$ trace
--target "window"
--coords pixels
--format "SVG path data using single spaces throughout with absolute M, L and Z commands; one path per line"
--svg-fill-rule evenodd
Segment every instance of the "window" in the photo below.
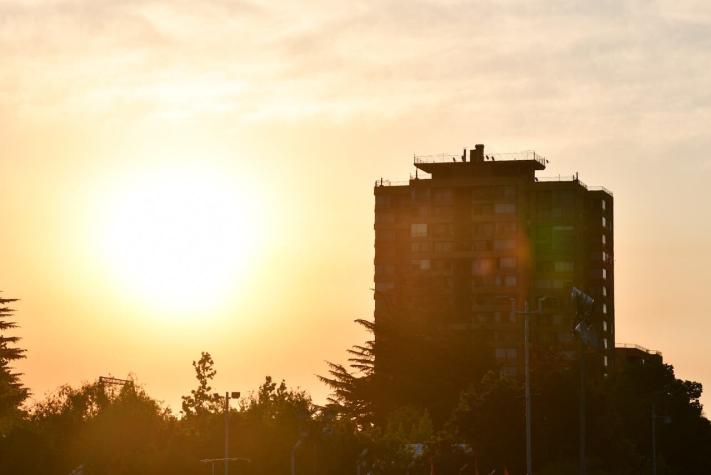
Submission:
M 606 368 L 608 365 L 608 358 L 605 354 L 605 356 L 603 356 L 603 363 Z
M 498 239 L 494 241 L 494 249 L 497 250 L 511 250 L 515 249 L 516 245 L 516 244 L 515 240 L 511 239 Z
M 602 210 L 606 210 L 606 202 L 604 199 L 602 200 L 601 201 Z
M 472 201 L 481 201 L 490 200 L 495 198 L 495 188 L 491 186 L 479 186 L 481 187 L 476 187 L 472 189 Z
M 603 345 L 604 349 L 608 349 L 608 340 L 609 339 L 605 338 L 603 340 Z
M 515 361 L 517 357 L 517 348 L 496 348 L 495 353 L 496 359 L 501 360 Z
M 375 290 L 378 291 L 387 291 L 393 289 L 395 285 L 391 282 L 376 282 L 375 285 Z
M 607 227 L 607 221 L 606 217 L 603 216 L 602 219 L 602 227 Z
M 432 208 L 432 212 L 433 216 L 442 217 L 450 217 L 453 213 L 453 208 L 450 206 L 435 206 Z
M 603 303 L 602 308 L 602 312 L 603 314 L 607 314 L 607 305 Z
M 557 225 L 552 227 L 552 244 L 554 248 L 565 251 L 572 250 L 575 244 L 575 228 L 572 226 Z
M 496 203 L 494 207 L 494 210 L 496 214 L 508 214 L 515 213 L 516 211 L 516 205 L 512 203 Z
M 606 235 L 603 234 L 601 238 L 601 241 L 603 245 L 606 245 Z
M 515 276 L 506 276 L 504 281 L 506 287 L 515 287 L 517 284 L 517 277 Z
M 571 287 L 573 285 L 569 285 L 569 281 L 565 281 L 561 279 L 553 279 L 552 283 L 554 289 L 562 289 L 567 287 Z
M 476 313 L 474 316 L 474 320 L 479 323 L 485 323 L 489 320 L 490 320 L 491 315 L 488 313 Z
M 494 209 L 493 205 L 490 203 L 480 203 L 472 205 L 472 215 L 475 217 L 479 215 L 488 215 L 493 213 Z
M 389 207 L 391 203 L 390 196 L 385 195 L 381 194 L 377 194 L 375 197 L 375 203 L 376 209 L 385 209 Z
M 604 332 L 606 332 L 608 328 L 607 321 L 603 320 L 602 323 L 602 327 Z
M 432 261 L 432 268 L 436 270 L 445 272 L 447 271 L 451 271 L 452 267 L 451 263 L 449 260 L 441 259 L 437 259 Z
M 410 225 L 411 237 L 415 238 L 420 237 L 426 237 L 428 233 L 428 225 L 425 223 L 419 223 Z
M 494 223 L 476 223 L 473 227 L 473 236 L 477 238 L 482 238 L 486 239 L 493 238 L 494 234 Z
M 490 249 L 490 241 L 473 241 L 472 244 L 472 250 L 475 251 L 485 251 Z
M 425 252 L 429 250 L 429 243 L 425 241 L 420 241 L 418 242 L 412 242 L 411 245 L 411 251 L 414 252 Z
M 434 236 L 439 237 L 443 237 L 451 235 L 452 231 L 452 223 L 438 223 L 433 225 L 433 229 L 432 231 Z
M 603 268 L 602 271 L 602 277 L 603 279 L 607 279 L 607 273 L 606 269 Z
M 506 237 L 514 235 L 516 232 L 516 222 L 497 222 L 495 226 L 496 234 L 497 236 Z
M 502 378 L 506 378 L 515 379 L 517 375 L 517 371 L 516 367 L 505 367 L 500 369 L 500 374 Z
M 552 281 L 548 279 L 539 279 L 535 281 L 535 287 L 541 289 L 548 289 L 552 288 Z
M 477 275 L 482 275 L 492 273 L 494 266 L 493 260 L 484 258 L 482 259 L 474 259 L 472 262 L 472 274 Z
M 602 296 L 605 297 L 607 296 L 607 290 L 606 286 L 603 286 L 602 289 Z
M 434 247 L 435 252 L 451 252 L 453 248 L 453 242 L 449 241 L 443 241 L 439 242 L 435 242 Z
M 451 204 L 453 201 L 453 194 L 452 190 L 448 189 L 437 189 L 433 191 L 433 201 L 437 204 Z
M 376 240 L 381 241 L 390 241 L 394 240 L 395 236 L 394 230 L 390 229 L 376 229 L 375 234 Z
M 572 272 L 574 269 L 574 263 L 571 261 L 556 261 L 554 264 L 554 268 L 555 272 Z
M 488 287 L 499 286 L 499 277 L 491 275 L 482 276 L 476 277 L 472 279 L 472 289 L 476 289 L 480 287 Z
M 515 269 L 517 264 L 516 258 L 514 257 L 503 257 L 499 259 L 499 268 L 504 269 Z

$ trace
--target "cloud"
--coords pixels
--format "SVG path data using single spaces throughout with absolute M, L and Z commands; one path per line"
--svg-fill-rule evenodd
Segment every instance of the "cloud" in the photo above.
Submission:
M 5 59 L 0 69 L 0 112 L 34 118 L 75 116 L 188 117 L 204 114 L 229 115 L 232 120 L 295 119 L 303 116 L 344 117 L 364 115 L 390 117 L 421 111 L 458 118 L 484 114 L 492 120 L 511 121 L 513 115 L 582 127 L 596 120 L 598 128 L 614 130 L 623 122 L 663 127 L 664 117 L 675 119 L 689 113 L 709 119 L 710 96 L 704 85 L 711 83 L 710 13 L 698 13 L 704 5 L 633 0 L 620 2 L 554 1 L 488 1 L 360 2 L 356 4 L 325 2 L 234 2 L 229 0 L 194 2 L 64 0 L 57 2 L 5 2 L 0 9 L 0 51 Z M 518 120 L 523 128 L 531 122 Z

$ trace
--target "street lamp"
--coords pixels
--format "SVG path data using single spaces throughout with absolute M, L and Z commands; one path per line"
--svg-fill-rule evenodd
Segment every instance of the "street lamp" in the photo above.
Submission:
M 225 392 L 224 417 L 224 435 L 225 439 L 224 452 L 224 475 L 229 475 L 229 464 L 230 460 L 228 456 L 229 448 L 228 450 L 229 434 L 229 403 L 230 399 L 238 399 L 240 396 L 240 392 Z M 221 397 L 219 393 L 214 393 L 213 396 L 217 399 Z
M 578 334 L 579 366 L 579 469 L 579 475 L 586 475 L 587 470 L 586 455 L 586 398 L 585 389 L 586 385 L 585 378 L 585 355 L 586 345 L 590 344 L 591 338 L 590 328 L 588 322 L 595 301 L 593 297 L 575 287 L 571 287 L 570 297 L 576 307 L 574 330 Z
M 527 475 L 532 475 L 532 444 L 531 423 L 532 419 L 531 412 L 531 397 L 530 374 L 530 334 L 529 315 L 539 315 L 543 314 L 543 303 L 551 297 L 544 296 L 537 299 L 537 311 L 529 311 L 528 299 L 524 300 L 524 307 L 523 312 L 516 312 L 517 302 L 515 297 L 508 298 L 511 302 L 512 307 L 511 312 L 512 315 L 523 315 L 524 319 L 524 389 L 525 411 L 526 439 L 526 459 Z M 500 298 L 506 299 L 505 296 Z

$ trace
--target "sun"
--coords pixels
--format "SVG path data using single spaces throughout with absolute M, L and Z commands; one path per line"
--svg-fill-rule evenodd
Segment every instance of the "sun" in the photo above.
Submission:
M 249 269 L 260 242 L 261 222 L 254 197 L 247 192 L 243 183 L 218 170 L 197 166 L 168 167 L 164 166 L 132 175 L 115 188 L 104 211 L 103 251 L 110 270 L 122 287 L 139 296 L 144 303 L 178 313 L 186 313 L 222 304 L 230 295 L 239 291 L 240 284 Z

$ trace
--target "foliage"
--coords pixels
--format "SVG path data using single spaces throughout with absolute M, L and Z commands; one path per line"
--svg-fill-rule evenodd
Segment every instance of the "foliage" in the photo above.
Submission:
M 221 408 L 220 400 L 219 396 L 212 393 L 212 388 L 209 383 L 215 376 L 217 372 L 214 368 L 214 362 L 211 356 L 208 352 L 202 352 L 199 360 L 192 362 L 198 382 L 198 387 L 192 390 L 190 395 L 186 396 L 182 396 L 182 410 L 185 415 L 189 417 L 219 412 Z
M 317 376 L 320 380 L 332 389 L 333 393 L 328 399 L 330 409 L 334 412 L 357 424 L 361 428 L 370 426 L 375 423 L 375 409 L 374 405 L 377 398 L 375 371 L 375 338 L 371 338 L 362 345 L 355 345 L 349 349 L 348 367 L 342 364 L 327 362 L 329 376 Z M 364 327 L 372 336 L 375 332 L 375 322 L 359 319 L 354 322 Z
M 84 467 L 85 473 L 99 473 L 109 475 L 118 475 L 138 473 L 185 473 L 190 464 L 183 460 L 176 420 L 168 411 L 147 395 L 143 389 L 132 383 L 127 384 L 118 390 L 111 390 L 98 381 L 75 388 L 64 386 L 31 409 L 25 426 L 5 442 L 0 449 L 13 453 L 12 463 L 15 468 L 10 473 L 65 474 L 80 466 Z
M 19 408 L 29 395 L 29 391 L 20 382 L 20 375 L 12 370 L 12 363 L 25 357 L 25 350 L 16 346 L 21 337 L 6 334 L 8 331 L 17 328 L 17 323 L 13 320 L 14 310 L 8 306 L 17 300 L 15 299 L 0 298 L 0 437 L 9 433 L 12 428 L 23 416 Z

